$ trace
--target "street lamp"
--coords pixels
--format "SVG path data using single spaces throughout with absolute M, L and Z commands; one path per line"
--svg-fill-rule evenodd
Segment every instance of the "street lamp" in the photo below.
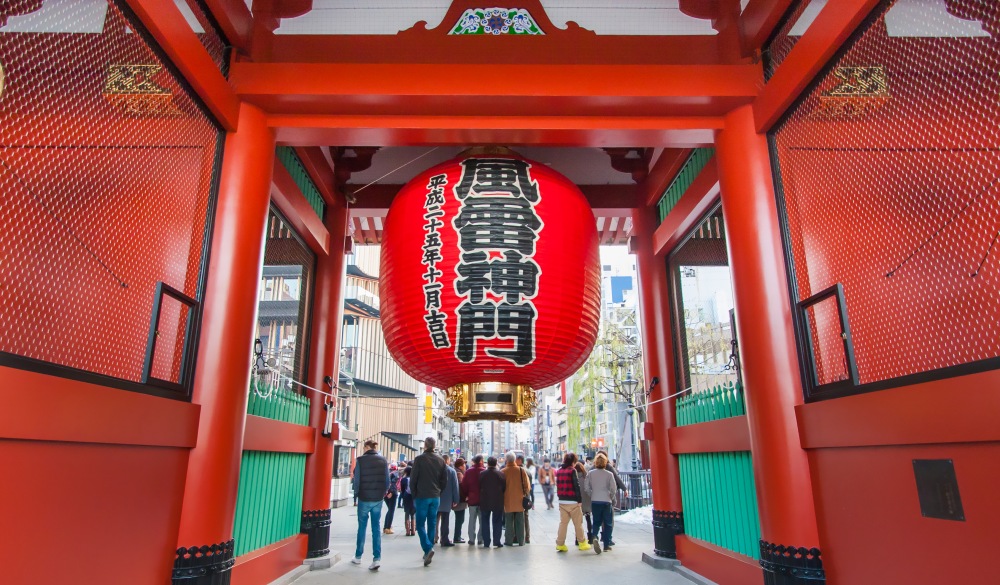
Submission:
M 630 428 L 630 438 L 632 454 L 632 471 L 639 471 L 639 465 L 637 451 L 634 415 L 635 410 L 634 399 L 634 394 L 639 382 L 632 377 L 632 372 L 629 371 L 625 380 L 621 382 L 622 389 L 628 401 L 627 405 Z

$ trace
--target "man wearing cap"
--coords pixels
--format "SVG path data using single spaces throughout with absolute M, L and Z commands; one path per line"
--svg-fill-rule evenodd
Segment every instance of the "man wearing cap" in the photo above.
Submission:
M 374 557 L 369 569 L 375 572 L 380 567 L 381 547 L 381 539 L 380 524 L 383 499 L 389 488 L 389 473 L 387 461 L 377 451 L 378 445 L 373 439 L 364 442 L 365 453 L 357 458 L 353 482 L 354 492 L 358 497 L 358 528 L 356 544 L 356 553 L 351 562 L 356 565 L 361 564 L 365 541 L 365 533 L 370 519 L 371 525 Z
M 424 452 L 416 457 L 413 462 L 410 479 L 410 488 L 413 498 L 417 531 L 423 553 L 423 564 L 428 567 L 434 554 L 433 541 L 437 526 L 437 519 L 441 493 L 448 480 L 445 461 L 433 451 L 437 441 L 432 437 L 427 437 L 424 442 Z
M 396 464 L 390 464 L 389 468 L 390 472 L 389 481 L 389 487 L 385 494 L 384 499 L 386 506 L 386 512 L 383 530 L 383 534 L 393 534 L 392 525 L 394 517 L 394 513 L 397 503 L 398 489 L 397 484 L 399 477 Z

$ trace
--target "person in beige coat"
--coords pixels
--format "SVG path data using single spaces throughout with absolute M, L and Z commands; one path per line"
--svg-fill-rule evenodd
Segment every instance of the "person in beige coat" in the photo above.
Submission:
M 517 465 L 515 457 L 513 453 L 506 455 L 506 465 L 503 471 L 506 480 L 504 496 L 505 527 L 505 545 L 510 546 L 515 542 L 522 547 L 525 543 L 525 532 L 523 498 L 528 495 L 530 488 L 529 480 L 525 471 Z

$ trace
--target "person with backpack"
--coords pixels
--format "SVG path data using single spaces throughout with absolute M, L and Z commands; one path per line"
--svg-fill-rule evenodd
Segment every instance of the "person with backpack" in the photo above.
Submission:
M 526 542 L 525 527 L 525 504 L 530 504 L 530 486 L 527 474 L 517 461 L 513 453 L 508 453 L 505 459 L 506 463 L 503 473 L 505 479 L 504 502 L 504 522 L 506 527 L 505 540 L 505 546 L 512 546 L 515 542 L 520 546 L 524 546 Z
M 415 525 L 415 509 L 412 496 L 409 485 L 412 468 L 408 465 L 404 470 L 402 476 L 399 481 L 399 492 L 404 514 L 405 536 L 416 536 Z
M 538 481 L 542 488 L 545 500 L 547 505 L 547 509 L 554 509 L 553 501 L 556 482 L 555 470 L 553 467 L 549 458 L 545 458 L 542 465 L 538 471 Z
M 461 483 L 461 492 L 467 503 L 469 513 L 468 542 L 470 546 L 483 544 L 483 528 L 481 524 L 477 532 L 477 524 L 480 518 L 480 477 L 485 468 L 483 455 L 475 455 L 472 460 L 472 465 L 466 472 Z
M 394 534 L 392 527 L 398 496 L 398 482 L 400 478 L 395 464 L 391 464 L 389 468 L 390 472 L 389 479 L 389 487 L 384 497 L 384 501 L 386 505 L 386 513 L 383 528 L 383 534 Z
M 454 507 L 455 517 L 455 526 L 454 535 L 452 541 L 455 544 L 460 544 L 467 541 L 461 537 L 462 526 L 463 527 L 466 515 L 466 510 L 468 509 L 467 496 L 463 492 L 461 487 L 466 469 L 466 464 L 465 460 L 457 457 L 454 467 L 457 476 L 459 488 L 459 503 Z
M 379 529 L 380 524 L 383 499 L 389 488 L 389 473 L 388 464 L 384 457 L 377 452 L 378 443 L 369 439 L 364 445 L 366 452 L 357 458 L 353 483 L 354 492 L 358 497 L 359 502 L 357 515 L 358 525 L 355 557 L 351 560 L 354 565 L 361 565 L 368 522 L 371 521 L 373 552 L 373 561 L 369 568 L 372 572 L 380 568 L 381 548 L 381 533 Z

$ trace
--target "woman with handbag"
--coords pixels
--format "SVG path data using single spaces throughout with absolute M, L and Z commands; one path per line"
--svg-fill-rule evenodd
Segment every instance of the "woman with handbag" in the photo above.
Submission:
M 503 473 L 505 480 L 504 502 L 505 522 L 506 533 L 505 538 L 505 544 L 511 547 L 515 542 L 521 546 L 525 544 L 525 537 L 524 514 L 526 505 L 530 508 L 529 485 L 527 474 L 517 464 L 514 453 L 509 453 L 506 457 L 506 463 Z

